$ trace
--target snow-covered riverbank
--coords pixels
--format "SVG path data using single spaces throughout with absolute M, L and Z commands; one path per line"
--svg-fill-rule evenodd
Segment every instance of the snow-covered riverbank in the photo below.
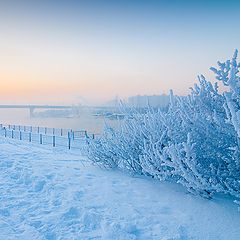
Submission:
M 230 240 L 240 239 L 240 213 L 236 211 L 236 206 L 232 203 L 232 199 L 228 199 L 218 196 L 213 200 L 209 201 L 189 194 L 180 186 L 167 183 L 162 183 L 149 179 L 129 176 L 115 171 L 105 171 L 91 165 L 85 157 L 81 156 L 76 152 L 61 151 L 56 149 L 43 147 L 27 143 L 0 138 L 0 239 L 8 240 L 19 239 L 52 239 L 81 239 L 119 239 L 123 240 L 134 239 L 162 239 L 186 240 L 190 239 L 219 240 L 223 239 Z

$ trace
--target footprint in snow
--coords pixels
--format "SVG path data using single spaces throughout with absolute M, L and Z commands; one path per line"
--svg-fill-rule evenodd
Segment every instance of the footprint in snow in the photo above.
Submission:
M 10 213 L 8 209 L 0 209 L 0 216 L 9 217 L 10 215 Z
M 159 212 L 162 214 L 167 214 L 167 215 L 171 213 L 171 209 L 170 208 L 166 206 L 167 207 L 162 207 Z
M 93 179 L 95 176 L 96 175 L 90 174 L 86 174 L 86 178 L 89 179 Z
M 60 198 L 55 200 L 54 200 L 52 204 L 56 207 L 61 205 L 62 203 L 62 202 Z
M 82 191 L 77 191 L 74 195 L 74 200 L 78 200 L 77 201 L 82 199 L 83 195 L 84 197 L 84 192 Z
M 69 220 L 77 218 L 81 215 L 80 214 L 79 210 L 75 207 L 71 207 L 68 211 L 64 213 L 62 217 L 63 217 L 64 220 Z
M 47 179 L 52 180 L 54 178 L 54 174 L 49 174 L 45 175 Z
M 180 236 L 179 235 L 179 240 L 188 240 L 189 239 L 187 231 L 187 228 L 186 227 L 181 225 L 180 227 L 179 225 L 178 232 Z
M 35 184 L 34 189 L 35 192 L 39 192 L 42 191 L 46 183 L 46 181 L 42 180 L 43 181 L 39 181 Z
M 99 228 L 100 228 L 101 220 L 101 216 L 98 212 L 97 213 L 95 208 L 90 208 L 92 209 L 87 209 L 86 212 L 85 210 L 81 216 L 81 232 L 86 232 L 90 231 L 90 232 Z

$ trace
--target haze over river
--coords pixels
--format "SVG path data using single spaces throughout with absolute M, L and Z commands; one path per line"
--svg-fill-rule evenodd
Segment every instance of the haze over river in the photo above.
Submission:
M 105 122 L 113 126 L 118 126 L 118 120 L 113 120 L 107 119 L 103 117 L 99 117 L 93 116 L 92 112 L 86 112 L 82 113 L 79 117 L 36 117 L 30 118 L 29 109 L 0 109 L 0 123 L 5 124 L 29 126 L 35 126 L 55 128 L 60 128 L 78 130 L 86 130 L 91 133 L 100 134 L 104 128 Z

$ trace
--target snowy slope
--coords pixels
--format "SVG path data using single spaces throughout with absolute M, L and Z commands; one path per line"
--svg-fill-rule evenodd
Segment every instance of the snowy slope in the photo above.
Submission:
M 212 202 L 189 194 L 180 186 L 167 183 L 162 183 L 149 179 L 129 176 L 118 172 L 101 170 L 97 167 L 91 166 L 87 159 L 76 152 L 70 152 L 49 148 L 44 148 L 36 145 L 0 138 L 0 240 L 17 239 L 50 239 L 81 239 L 119 239 L 124 240 L 133 239 L 182 240 L 190 239 L 219 240 L 223 239 L 230 240 L 240 240 L 240 213 L 236 211 L 236 206 L 232 203 L 232 199 L 228 199 L 218 196 Z

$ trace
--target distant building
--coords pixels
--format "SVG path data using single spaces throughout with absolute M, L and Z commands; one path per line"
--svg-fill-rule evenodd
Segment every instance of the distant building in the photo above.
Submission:
M 143 96 L 139 95 L 130 97 L 128 99 L 128 105 L 132 107 L 143 108 L 141 107 L 146 107 L 150 105 L 152 107 L 166 108 L 169 103 L 169 95 L 161 94 L 163 95 L 153 95 L 149 96 L 145 95 Z

